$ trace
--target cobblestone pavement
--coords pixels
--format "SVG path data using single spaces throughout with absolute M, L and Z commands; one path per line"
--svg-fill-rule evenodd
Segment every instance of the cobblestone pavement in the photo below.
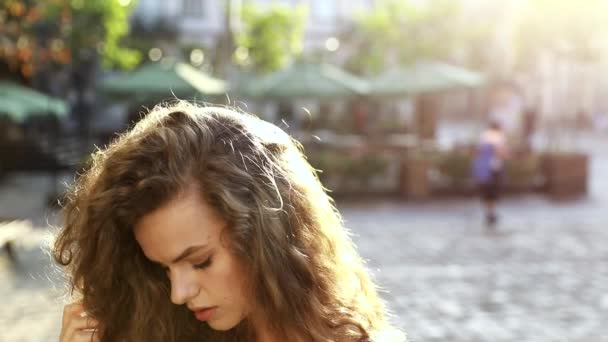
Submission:
M 608 341 L 608 328 L 604 324 L 608 319 L 608 250 L 604 247 L 608 237 L 604 220 L 588 215 L 587 209 L 565 206 L 556 208 L 550 207 L 541 199 L 531 197 L 510 200 L 502 206 L 503 219 L 498 233 L 489 233 L 481 226 L 476 204 L 472 202 L 408 206 L 389 202 L 379 203 L 373 208 L 367 203 L 364 210 L 352 205 L 343 209 L 345 218 L 355 233 L 354 238 L 381 286 L 387 291 L 384 295 L 395 315 L 394 322 L 408 332 L 412 341 L 542 341 L 595 342 Z M 529 207 L 522 210 L 522 201 Z
M 49 226 L 56 222 L 54 214 L 46 210 L 43 196 L 51 187 L 50 178 L 42 174 L 14 177 L 3 180 L 0 187 L 0 217 L 19 218 L 29 218 L 37 228 L 27 236 L 19 240 L 17 248 L 18 264 L 11 264 L 5 253 L 0 253 L 0 342 L 26 342 L 57 341 L 61 319 L 62 301 L 61 278 L 51 266 L 50 258 L 46 252 L 51 230 Z
M 608 174 L 608 162 L 594 162 L 590 196 L 579 201 L 556 203 L 539 196 L 510 197 L 500 204 L 501 220 L 498 232 L 490 234 L 482 226 L 478 203 L 472 199 L 436 201 L 418 204 L 396 201 L 359 201 L 341 202 L 339 207 L 361 253 L 372 270 L 394 315 L 395 324 L 407 331 L 412 341 L 492 342 L 503 341 L 534 342 L 608 342 L 608 275 L 608 249 L 604 246 L 608 240 L 608 231 L 605 227 L 608 220 L 608 182 L 597 176 Z M 60 277 L 51 270 L 49 258 L 43 248 L 49 229 L 41 227 L 22 240 L 18 245 L 19 265 L 10 265 L 4 255 L 0 253 L 0 342 L 56 341 L 61 318 Z M 27 188 L 38 194 L 49 186 L 44 176 L 17 178 L 2 183 L 0 194 L 0 217 L 10 213 L 30 217 L 37 225 L 44 227 L 48 217 L 54 222 L 35 195 L 28 195 Z

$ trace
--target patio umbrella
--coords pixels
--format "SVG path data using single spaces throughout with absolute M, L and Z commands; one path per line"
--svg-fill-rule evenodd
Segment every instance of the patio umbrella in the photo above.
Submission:
M 56 99 L 26 87 L 21 86 L 17 84 L 4 81 L 0 81 L 0 114 L 6 114 L 9 119 L 18 123 L 22 123 L 32 117 L 54 115 L 57 117 L 65 117 L 68 113 L 68 107 L 66 103 L 60 99 Z M 3 135 L 0 139 L 0 168 L 7 170 L 18 170 L 22 171 L 43 170 L 50 170 L 52 174 L 54 189 L 51 194 L 56 194 L 57 184 L 57 172 L 60 167 L 63 167 L 52 153 L 46 153 L 41 151 L 37 139 L 32 141 L 15 143 L 8 140 L 7 141 Z
M 29 88 L 24 87 L 14 83 L 4 81 L 0 81 L 0 113 L 8 115 L 13 121 L 22 122 L 32 116 L 39 116 L 53 114 L 59 117 L 65 117 L 68 113 L 68 108 L 65 102 L 61 100 L 53 98 Z
M 336 67 L 328 64 L 320 64 L 297 62 L 286 68 L 265 76 L 257 77 L 248 77 L 240 83 L 239 91 L 242 95 L 260 98 L 289 99 L 304 98 L 341 98 L 367 94 L 368 89 L 367 82 Z
M 199 94 L 210 96 L 221 95 L 225 94 L 227 90 L 227 86 L 225 81 L 209 76 L 189 65 L 185 63 L 165 62 L 146 64 L 137 70 L 119 75 L 107 78 L 101 81 L 100 87 L 103 92 L 111 96 L 135 97 L 138 100 L 168 97 L 174 94 L 179 97 L 187 97 Z
M 399 67 L 389 70 L 382 74 L 370 80 L 370 93 L 374 95 L 387 96 L 394 96 L 408 94 L 414 94 L 434 92 L 465 87 L 474 87 L 482 85 L 485 81 L 483 75 L 457 66 L 439 62 L 419 62 L 412 65 Z

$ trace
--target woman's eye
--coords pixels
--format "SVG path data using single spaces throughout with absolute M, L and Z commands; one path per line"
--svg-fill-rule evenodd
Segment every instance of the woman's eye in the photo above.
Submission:
M 194 268 L 197 269 L 203 269 L 209 267 L 211 264 L 211 257 L 210 257 L 201 263 L 193 265 Z

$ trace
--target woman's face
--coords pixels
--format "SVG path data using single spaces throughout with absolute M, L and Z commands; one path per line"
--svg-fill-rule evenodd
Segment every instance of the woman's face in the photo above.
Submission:
M 207 322 L 214 330 L 228 330 L 236 326 L 249 313 L 248 304 L 245 299 L 243 278 L 237 259 L 228 249 L 221 237 L 222 229 L 226 227 L 226 222 L 201 197 L 194 188 L 182 194 L 162 207 L 142 217 L 134 229 L 135 237 L 147 258 L 160 265 L 165 269 L 171 284 L 171 301 L 178 305 L 186 304 L 198 320 Z

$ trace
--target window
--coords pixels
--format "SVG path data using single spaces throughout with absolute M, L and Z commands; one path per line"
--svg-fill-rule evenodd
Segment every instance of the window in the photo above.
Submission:
M 182 7 L 182 14 L 186 16 L 193 17 L 203 17 L 205 12 L 204 9 L 205 1 L 203 0 L 183 0 Z

